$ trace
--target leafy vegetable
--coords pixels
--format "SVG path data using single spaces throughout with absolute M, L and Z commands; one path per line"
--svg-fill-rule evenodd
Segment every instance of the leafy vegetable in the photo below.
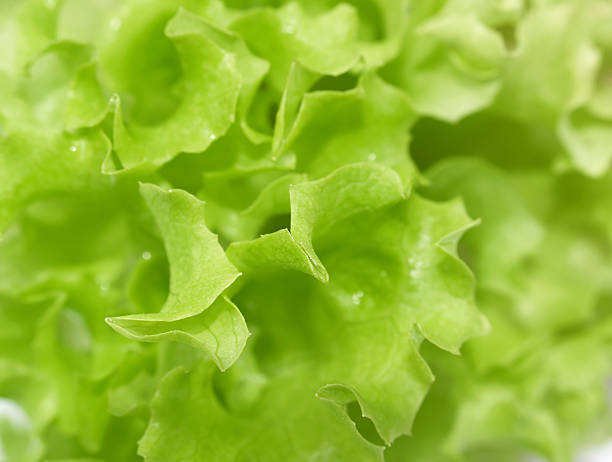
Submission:
M 534 456 L 555 462 L 570 462 L 579 451 L 612 435 L 607 382 L 612 374 L 612 172 L 612 4 L 607 0 L 523 1 L 445 0 L 127 0 L 12 0 L 0 6 L 0 462 L 135 461 L 394 461 L 443 462 L 523 461 Z

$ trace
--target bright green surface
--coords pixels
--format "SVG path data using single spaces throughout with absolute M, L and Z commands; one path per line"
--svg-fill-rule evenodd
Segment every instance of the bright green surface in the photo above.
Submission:
M 295 0 L 7 0 L 0 3 L 0 462 L 234 462 L 383 462 L 520 462 L 530 453 L 554 462 L 571 462 L 577 450 L 612 435 L 606 384 L 612 374 L 612 4 L 609 0 Z

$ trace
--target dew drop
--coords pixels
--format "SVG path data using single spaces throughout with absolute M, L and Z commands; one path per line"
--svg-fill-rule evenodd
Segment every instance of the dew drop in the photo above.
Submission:
M 110 20 L 109 25 L 112 30 L 117 30 L 120 28 L 121 24 L 121 19 L 117 17 L 115 17 Z
M 363 291 L 358 291 L 352 295 L 352 301 L 354 305 L 359 305 L 361 302 L 361 300 L 364 295 Z
M 286 24 L 282 26 L 282 32 L 285 34 L 293 34 L 295 31 L 295 26 L 292 24 Z
M 144 251 L 142 254 L 142 259 L 145 260 L 150 260 L 152 256 L 152 254 L 148 251 Z
M 234 67 L 236 64 L 236 55 L 233 53 L 227 53 L 223 58 L 221 63 L 228 67 Z
M 109 102 L 112 104 L 118 104 L 120 100 L 119 95 L 117 94 L 112 94 L 109 99 Z
M 101 292 L 107 292 L 109 289 L 109 284 L 105 281 L 101 281 L 103 282 L 99 282 L 99 288 Z
M 210 133 L 208 137 L 210 141 L 214 141 L 217 137 L 214 133 Z
M 375 161 L 377 159 L 377 155 L 374 153 L 370 153 L 368 156 L 368 160 L 371 161 Z
M 71 147 L 70 145 L 70 151 L 72 152 L 76 152 L 78 148 L 77 147 L 76 145 L 72 145 Z

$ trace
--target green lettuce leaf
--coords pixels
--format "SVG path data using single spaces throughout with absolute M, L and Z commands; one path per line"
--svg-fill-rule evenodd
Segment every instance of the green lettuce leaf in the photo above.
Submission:
M 141 193 L 154 215 L 164 240 L 170 266 L 170 281 L 168 298 L 159 313 L 146 313 L 107 318 L 107 323 L 120 333 L 134 339 L 146 341 L 160 341 L 168 339 L 193 343 L 206 350 L 221 369 L 226 369 L 237 359 L 244 346 L 249 333 L 244 320 L 237 307 L 221 294 L 241 275 L 227 258 L 215 235 L 208 230 L 204 222 L 204 204 L 184 191 L 164 191 L 154 185 L 141 184 Z
M 396 59 L 385 68 L 384 74 L 387 79 L 405 90 L 414 102 L 417 113 L 453 122 L 491 104 L 500 88 L 500 76 L 502 64 L 506 55 L 506 49 L 501 35 L 481 21 L 473 12 L 459 11 L 450 8 L 412 25 L 403 48 Z
M 0 5 L 0 462 L 233 461 L 523 462 L 530 459 L 570 462 L 586 447 L 609 440 L 612 321 L 612 150 L 612 11 L 609 0 L 345 0 L 5 0 Z
M 361 438 L 357 433 L 352 422 L 331 404 L 332 410 L 323 405 L 317 405 L 313 388 L 308 384 L 310 377 L 307 372 L 292 374 L 290 381 L 279 376 L 259 400 L 257 418 L 230 415 L 217 400 L 212 386 L 210 366 L 205 364 L 189 374 L 177 369 L 165 377 L 160 390 L 153 403 L 152 421 L 140 443 L 139 452 L 150 461 L 197 459 L 210 458 L 221 461 L 244 460 L 284 460 L 288 457 L 298 460 L 308 460 L 315 457 L 333 460 L 343 458 L 359 461 L 382 461 L 382 450 Z M 176 394 L 176 389 L 182 389 L 184 393 Z M 278 418 L 282 419 L 283 424 L 278 426 Z M 290 406 L 291 410 L 288 414 L 285 406 Z M 300 391 L 311 389 L 309 394 Z M 310 394 L 310 400 L 302 398 Z M 210 439 L 210 434 L 215 434 L 214 439 Z M 209 416 L 202 422 L 203 415 Z
M 276 156 L 284 152 L 293 152 L 297 157 L 297 170 L 308 172 L 315 177 L 321 177 L 346 164 L 358 162 L 376 162 L 395 168 L 408 189 L 418 176 L 415 166 L 405 154 L 409 138 L 407 131 L 413 123 L 415 117 L 411 106 L 405 95 L 395 88 L 385 83 L 373 73 L 364 73 L 356 88 L 346 91 L 316 91 L 305 94 L 294 122 L 285 139 L 279 143 L 279 151 Z
M 0 139 L 0 172 L 2 183 L 0 191 L 0 230 L 4 231 L 16 214 L 36 199 L 58 192 L 73 192 L 89 188 L 103 190 L 108 181 L 99 174 L 99 166 L 102 158 L 106 155 L 110 148 L 108 140 L 99 130 L 78 135 L 48 133 L 40 132 L 34 138 L 29 130 L 16 130 L 8 133 Z

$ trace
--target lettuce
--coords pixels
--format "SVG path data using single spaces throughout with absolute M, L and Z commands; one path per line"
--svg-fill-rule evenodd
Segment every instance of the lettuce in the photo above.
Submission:
M 555 462 L 569 462 L 584 448 L 605 440 L 612 432 L 607 384 L 612 373 L 612 149 L 612 5 L 608 0 L 524 1 L 444 0 L 224 0 L 12 0 L 0 6 L 0 462 L 221 461 L 396 461 L 443 462 L 522 461 L 534 456 Z

